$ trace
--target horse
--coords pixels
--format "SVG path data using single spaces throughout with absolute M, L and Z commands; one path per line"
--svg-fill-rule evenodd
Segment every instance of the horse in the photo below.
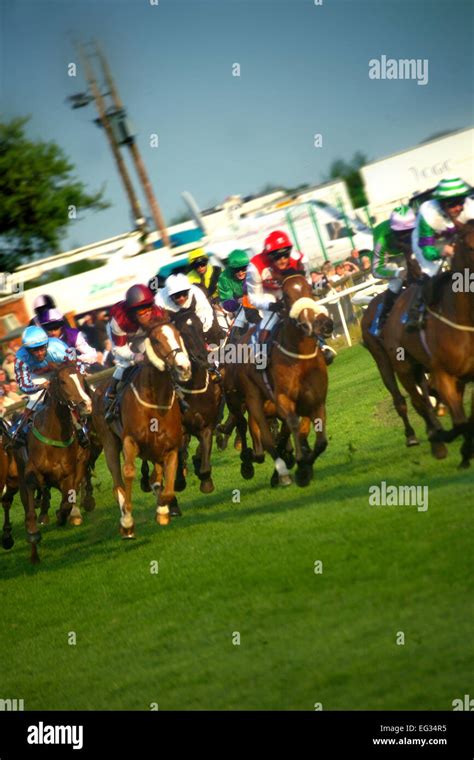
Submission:
M 292 435 L 297 466 L 296 483 L 300 486 L 307 486 L 312 478 L 314 462 L 327 447 L 326 428 L 326 400 L 328 381 L 326 362 L 319 346 L 318 335 L 331 335 L 333 324 L 325 309 L 314 300 L 311 287 L 303 275 L 294 273 L 282 278 L 283 314 L 275 335 L 267 369 L 263 372 L 250 363 L 229 366 L 224 382 L 226 402 L 235 418 L 242 441 L 241 462 L 241 475 L 248 478 L 253 476 L 253 461 L 262 462 L 266 449 L 276 464 L 270 482 L 272 486 L 291 484 L 291 479 L 285 459 L 289 437 Z M 276 443 L 268 422 L 269 417 L 278 417 L 283 423 Z M 248 412 L 249 424 L 254 450 L 247 446 L 247 425 L 244 414 L 245 407 Z M 316 441 L 312 451 L 307 441 L 311 424 L 315 427 Z M 250 337 L 248 332 L 238 343 L 246 343 Z
M 178 311 L 173 317 L 173 322 L 181 334 L 191 361 L 192 375 L 189 381 L 176 386 L 186 403 L 186 409 L 183 413 L 182 420 L 185 434 L 182 448 L 180 452 L 176 490 L 181 491 L 186 487 L 185 472 L 187 457 L 187 451 L 191 436 L 195 436 L 199 442 L 196 453 L 193 457 L 194 472 L 200 481 L 200 492 L 211 493 L 214 489 L 211 472 L 211 455 L 214 431 L 217 425 L 221 409 L 221 401 L 223 394 L 221 385 L 211 380 L 209 372 L 210 367 L 207 351 L 203 340 L 201 323 L 196 314 L 186 314 L 181 319 Z
M 0 434 L 0 492 L 3 510 L 4 510 L 4 522 L 2 532 L 2 547 L 7 550 L 13 547 L 14 543 L 12 532 L 12 525 L 10 519 L 10 511 L 14 497 L 18 491 L 18 472 L 15 460 L 10 450 L 6 450 L 3 444 L 2 436 Z
M 474 380 L 474 295 L 472 282 L 474 271 L 474 219 L 462 227 L 456 241 L 451 270 L 440 282 L 439 295 L 436 304 L 427 305 L 425 326 L 418 332 L 408 332 L 405 328 L 403 319 L 411 299 L 410 288 L 399 296 L 389 316 L 384 333 L 384 345 L 396 376 L 410 396 L 414 408 L 425 420 L 433 455 L 440 460 L 447 455 L 446 443 L 461 435 L 465 438 L 461 447 L 461 468 L 469 467 L 473 451 L 474 425 L 474 411 L 472 407 L 469 421 L 464 410 L 463 397 L 466 384 Z M 444 431 L 432 407 L 423 377 L 425 372 L 430 372 L 430 382 L 441 400 L 448 408 L 452 419 L 452 430 Z
M 104 389 L 98 389 L 93 398 L 93 424 L 103 444 L 106 461 L 113 480 L 113 492 L 120 509 L 120 533 L 123 539 L 133 538 L 135 534 L 132 500 L 132 486 L 136 471 L 135 460 L 139 456 L 144 462 L 151 461 L 154 466 L 152 487 L 156 502 L 156 522 L 162 525 L 169 524 L 171 516 L 180 514 L 175 492 L 175 481 L 178 463 L 178 453 L 183 443 L 183 430 L 175 382 L 187 382 L 191 376 L 191 364 L 182 339 L 175 327 L 168 320 L 160 320 L 150 326 L 145 342 L 145 360 L 137 365 L 132 379 L 124 386 L 118 399 L 120 420 L 112 420 L 108 425 L 104 419 Z M 123 469 L 120 462 L 121 451 L 124 458 Z
M 85 474 L 89 455 L 88 449 L 79 445 L 76 434 L 76 424 L 72 415 L 77 413 L 81 416 L 90 415 L 92 407 L 91 399 L 85 391 L 84 377 L 79 371 L 76 362 L 67 362 L 58 366 L 52 374 L 44 405 L 34 416 L 27 437 L 27 448 L 23 447 L 13 453 L 18 469 L 20 493 L 25 512 L 25 523 L 28 541 L 31 546 L 31 563 L 39 562 L 38 547 L 41 537 L 35 510 L 35 490 L 50 487 L 58 488 L 62 495 L 60 506 L 56 513 L 58 525 L 63 526 L 67 520 L 74 526 L 82 524 L 82 517 L 77 502 L 78 493 Z

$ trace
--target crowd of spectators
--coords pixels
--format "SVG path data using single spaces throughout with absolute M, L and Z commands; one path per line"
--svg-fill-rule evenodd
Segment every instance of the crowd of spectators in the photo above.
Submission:
M 371 273 L 372 261 L 371 254 L 364 251 L 360 253 L 355 248 L 345 260 L 335 263 L 327 261 L 319 268 L 311 270 L 311 277 L 315 294 L 320 297 L 326 296 L 332 291 L 338 292 L 373 278 Z M 346 323 L 353 323 L 358 320 L 349 296 L 340 301 Z M 342 323 L 339 310 L 336 304 L 329 304 L 327 308 L 334 322 L 336 335 L 342 330 Z

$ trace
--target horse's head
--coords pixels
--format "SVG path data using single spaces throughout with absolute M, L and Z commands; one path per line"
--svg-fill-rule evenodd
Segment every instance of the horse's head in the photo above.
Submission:
M 288 316 L 306 336 L 319 336 L 328 337 L 332 334 L 333 328 L 333 321 L 329 316 L 326 308 L 314 300 L 311 287 L 302 274 L 288 276 L 284 281 L 282 287 L 283 296 Z
M 470 220 L 465 224 L 463 226 L 459 233 L 458 239 L 455 248 L 455 252 L 452 261 L 452 271 L 462 272 L 467 269 L 474 273 L 474 220 Z
M 86 390 L 84 379 L 84 375 L 80 374 L 76 362 L 68 362 L 60 365 L 51 380 L 49 388 L 50 395 L 65 405 L 71 410 L 77 410 L 81 416 L 87 416 L 91 414 L 92 410 L 92 401 Z
M 179 382 L 187 382 L 191 377 L 191 363 L 182 338 L 176 328 L 169 322 L 160 322 L 152 327 L 148 332 L 148 336 L 145 340 L 145 352 L 148 359 L 155 368 L 162 372 L 168 370 L 176 374 Z

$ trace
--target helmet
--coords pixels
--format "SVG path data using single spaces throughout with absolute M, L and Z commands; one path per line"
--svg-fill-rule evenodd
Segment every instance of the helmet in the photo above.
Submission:
M 282 231 L 274 231 L 267 236 L 264 243 L 264 252 L 271 255 L 276 252 L 282 249 L 292 249 L 292 244 L 290 239 L 286 233 Z
M 28 349 L 37 348 L 47 345 L 49 340 L 47 333 L 45 332 L 43 328 L 35 325 L 30 325 L 24 331 L 22 337 L 23 346 Z
M 205 264 L 207 265 L 208 261 L 208 256 L 203 248 L 198 248 L 190 252 L 188 256 L 188 260 L 191 267 L 195 267 L 196 265 Z
M 126 291 L 125 302 L 126 309 L 134 309 L 145 306 L 151 306 L 154 302 L 154 294 L 150 288 L 143 284 L 135 284 Z
M 50 309 L 56 306 L 54 299 L 50 295 L 44 294 L 46 295 L 41 295 L 37 297 L 34 301 L 33 306 L 34 311 L 45 309 Z
M 190 290 L 191 284 L 189 280 L 186 275 L 180 273 L 178 274 L 169 276 L 166 281 L 166 286 L 169 296 L 172 296 L 178 293 Z
M 393 209 L 390 218 L 390 228 L 394 231 L 399 232 L 412 230 L 415 226 L 416 222 L 416 217 L 414 212 L 408 205 L 402 205 Z
M 435 198 L 441 200 L 456 197 L 465 197 L 471 192 L 471 188 L 459 177 L 448 177 L 443 179 L 442 179 L 436 187 L 433 194 Z
M 41 326 L 46 327 L 49 325 L 56 323 L 64 323 L 64 317 L 62 313 L 57 309 L 53 308 L 42 312 L 38 317 Z
M 247 254 L 244 250 L 240 249 L 234 249 L 230 254 L 227 261 L 227 264 L 230 268 L 235 269 L 243 268 L 249 264 L 249 258 Z

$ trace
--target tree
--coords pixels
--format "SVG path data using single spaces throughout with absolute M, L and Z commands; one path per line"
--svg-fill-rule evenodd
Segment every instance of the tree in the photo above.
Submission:
M 333 161 L 330 167 L 329 174 L 326 176 L 325 181 L 340 179 L 344 180 L 354 208 L 358 208 L 368 205 L 368 201 L 366 196 L 360 168 L 366 164 L 368 160 L 367 156 L 360 152 L 356 152 L 350 162 L 340 159 Z
M 2 252 L 2 270 L 10 271 L 29 258 L 37 258 L 43 254 L 59 253 L 61 240 L 70 224 L 81 210 L 93 209 L 97 210 L 106 209 L 110 205 L 103 200 L 103 190 L 91 195 L 82 183 L 72 175 L 76 168 L 68 159 L 60 146 L 53 142 L 31 141 L 25 135 L 24 128 L 29 118 L 17 118 L 7 123 L 0 122 L 0 245 Z

